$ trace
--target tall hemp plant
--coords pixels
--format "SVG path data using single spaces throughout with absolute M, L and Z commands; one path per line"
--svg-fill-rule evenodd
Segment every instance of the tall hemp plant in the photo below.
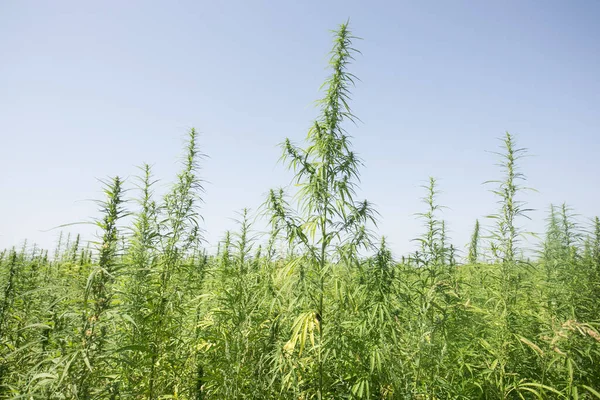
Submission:
M 136 187 L 141 194 L 137 200 L 139 208 L 133 217 L 127 253 L 127 271 L 122 276 L 122 290 L 124 294 L 124 311 L 129 319 L 129 329 L 121 336 L 122 348 L 128 350 L 122 352 L 124 369 L 122 374 L 126 393 L 137 393 L 141 387 L 140 383 L 144 378 L 147 371 L 144 367 L 148 354 L 146 347 L 152 331 L 152 325 L 146 323 L 149 316 L 149 302 L 152 298 L 152 279 L 156 274 L 158 256 L 156 247 L 159 237 L 158 233 L 157 206 L 153 198 L 154 191 L 153 186 L 156 182 L 152 177 L 151 165 L 145 164 L 140 168 L 144 175 L 137 177 Z
M 514 379 L 514 369 L 521 367 L 514 362 L 516 347 L 514 343 L 514 337 L 519 331 L 519 323 L 523 321 L 519 314 L 520 310 L 518 304 L 525 263 L 519 256 L 518 244 L 525 233 L 518 223 L 521 218 L 529 218 L 527 214 L 531 209 L 526 208 L 526 203 L 519 198 L 522 192 L 533 189 L 524 186 L 520 183 L 526 179 L 524 174 L 518 169 L 518 161 L 526 155 L 526 149 L 517 147 L 514 137 L 507 131 L 503 139 L 503 152 L 493 153 L 500 157 L 500 166 L 504 175 L 503 180 L 496 180 L 485 182 L 495 184 L 496 188 L 491 190 L 496 196 L 500 206 L 498 212 L 487 217 L 495 221 L 495 226 L 490 235 L 492 251 L 497 267 L 492 272 L 492 276 L 496 278 L 496 284 L 494 288 L 497 305 L 489 318 L 498 318 L 502 323 L 492 334 L 494 344 L 490 350 L 495 357 L 497 367 L 494 374 L 490 376 L 490 386 L 501 396 L 505 396 L 511 391 L 515 389 L 518 384 Z
M 456 299 L 453 289 L 455 279 L 453 265 L 453 246 L 449 245 L 444 220 L 440 220 L 438 216 L 439 211 L 446 208 L 438 203 L 439 190 L 435 178 L 430 177 L 427 185 L 421 186 L 426 190 L 426 194 L 421 201 L 426 204 L 426 211 L 416 214 L 423 222 L 426 231 L 416 241 L 421 242 L 420 251 L 415 252 L 414 259 L 416 267 L 412 272 L 416 280 L 413 291 L 414 297 L 412 306 L 414 310 L 410 317 L 416 334 L 410 338 L 414 341 L 410 347 L 413 352 L 410 359 L 414 375 L 414 386 L 410 389 L 413 393 L 421 395 L 425 393 L 434 394 L 439 390 L 436 386 L 435 378 L 439 373 L 441 367 L 447 356 L 447 347 L 444 342 L 448 310 Z
M 531 209 L 526 208 L 525 202 L 519 199 L 518 195 L 527 190 L 533 190 L 520 184 L 525 178 L 524 174 L 518 170 L 517 162 L 525 156 L 526 149 L 516 147 L 515 139 L 507 131 L 503 140 L 504 153 L 496 153 L 501 159 L 500 165 L 505 175 L 503 180 L 496 180 L 485 182 L 498 185 L 491 191 L 497 196 L 500 207 L 497 213 L 487 216 L 495 221 L 495 229 L 491 232 L 492 252 L 500 266 L 501 292 L 510 297 L 506 299 L 511 303 L 516 302 L 517 288 L 517 282 L 518 244 L 521 238 L 525 233 L 517 223 L 520 218 L 530 218 L 527 214 Z
M 194 294 L 183 291 L 187 283 L 189 265 L 185 261 L 198 246 L 202 239 L 200 224 L 202 218 L 199 212 L 199 206 L 202 201 L 203 185 L 198 175 L 199 161 L 202 156 L 197 147 L 197 132 L 193 127 L 189 132 L 182 171 L 178 174 L 176 182 L 165 196 L 162 204 L 159 208 L 157 246 L 160 250 L 161 256 L 154 271 L 154 295 L 150 301 L 150 314 L 148 318 L 152 323 L 152 330 L 149 334 L 150 368 L 145 385 L 145 393 L 148 398 L 153 399 L 166 395 L 172 396 L 188 387 L 191 378 L 185 374 L 189 371 L 185 364 L 191 351 L 191 338 L 184 337 L 181 322 L 186 316 L 185 302 Z
M 327 365 L 335 355 L 327 350 L 336 338 L 328 336 L 327 326 L 330 306 L 326 297 L 326 287 L 334 259 L 343 249 L 369 244 L 369 238 L 361 227 L 369 221 L 374 222 L 374 213 L 368 201 L 354 202 L 361 161 L 351 149 L 350 138 L 342 126 L 345 121 L 355 122 L 356 118 L 349 107 L 350 89 L 354 86 L 356 78 L 347 69 L 357 51 L 352 46 L 353 37 L 347 23 L 343 23 L 334 34 L 334 43 L 329 63 L 332 73 L 323 86 L 326 95 L 318 102 L 321 113 L 308 132 L 306 148 L 296 147 L 288 138 L 284 142 L 282 159 L 295 174 L 294 182 L 299 189 L 297 195 L 299 215 L 294 215 L 282 200 L 272 192 L 267 203 L 275 218 L 285 222 L 290 242 L 298 241 L 305 252 L 302 263 L 305 270 L 305 291 L 299 296 L 303 309 L 294 323 L 293 334 L 285 349 L 290 353 L 297 351 L 300 358 L 308 336 L 312 347 L 309 352 L 316 357 L 316 368 L 308 368 L 308 390 L 320 399 L 331 396 L 332 377 L 328 376 Z
M 80 358 L 80 372 L 75 383 L 77 398 L 87 399 L 93 396 L 106 396 L 114 390 L 111 379 L 107 377 L 110 370 L 114 365 L 114 359 L 106 347 L 112 344 L 110 334 L 113 330 L 111 326 L 115 321 L 107 313 L 115 306 L 113 300 L 115 293 L 114 283 L 121 267 L 118 262 L 118 248 L 119 234 L 118 223 L 126 214 L 123 204 L 123 195 L 122 180 L 118 177 L 114 177 L 111 182 L 106 184 L 105 193 L 107 199 L 100 203 L 104 217 L 96 223 L 102 231 L 102 236 L 98 251 L 98 262 L 94 267 L 88 279 L 85 293 L 82 317 Z

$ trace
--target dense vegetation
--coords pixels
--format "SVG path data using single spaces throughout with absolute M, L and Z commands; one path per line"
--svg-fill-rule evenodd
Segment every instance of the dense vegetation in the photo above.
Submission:
M 502 179 L 489 182 L 499 202 L 489 232 L 476 221 L 470 247 L 460 254 L 449 241 L 436 198 L 438 191 L 434 178 L 424 190 L 423 233 L 418 238 L 419 250 L 409 257 L 394 260 L 384 241 L 373 236 L 377 213 L 368 202 L 354 198 L 361 165 L 342 126 L 355 118 L 348 105 L 355 77 L 347 71 L 354 52 L 347 24 L 335 33 L 330 63 L 332 73 L 325 83 L 318 116 L 307 135 L 305 148 L 284 140 L 282 161 L 294 172 L 297 191 L 292 198 L 281 189 L 271 190 L 259 213 L 270 225 L 270 233 L 264 237 L 253 231 L 251 212 L 242 210 L 237 231 L 227 233 L 215 255 L 203 251 L 201 204 L 203 189 L 198 167 L 202 155 L 198 150 L 196 132 L 191 129 L 182 169 L 166 196 L 156 199 L 151 168 L 145 164 L 134 189 L 138 202 L 126 201 L 124 182 L 118 176 L 107 181 L 97 226 L 101 234 L 97 243 L 83 246 L 78 237 L 61 239 L 53 253 L 26 246 L 0 253 L 0 397 L 36 399 L 168 399 L 339 399 L 343 398 L 436 399 L 600 398 L 600 219 L 579 225 L 568 205 L 551 206 L 541 248 L 522 249 L 520 222 L 529 212 L 520 199 L 524 177 L 517 164 L 524 151 L 507 132 L 500 153 Z

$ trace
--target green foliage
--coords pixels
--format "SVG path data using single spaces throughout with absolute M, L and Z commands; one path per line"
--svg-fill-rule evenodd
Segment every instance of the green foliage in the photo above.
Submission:
M 479 220 L 476 220 L 475 226 L 471 238 L 470 247 L 469 245 L 468 261 L 471 265 L 477 263 L 479 254 L 479 249 L 480 227 Z
M 361 162 L 353 150 L 343 123 L 357 121 L 350 108 L 350 90 L 357 79 L 347 70 L 356 52 L 347 23 L 335 32 L 330 67 L 318 113 L 302 148 L 285 139 L 282 158 L 293 172 L 297 191 L 291 201 L 283 189 L 271 190 L 258 216 L 244 208 L 234 230 L 226 233 L 214 256 L 203 249 L 200 206 L 203 192 L 196 130 L 190 130 L 181 171 L 163 199 L 155 199 L 151 167 L 145 163 L 135 185 L 136 209 L 126 213 L 124 183 L 117 177 L 105 184 L 105 200 L 100 202 L 99 243 L 85 243 L 80 236 L 61 236 L 51 257 L 48 252 L 26 245 L 0 252 L 0 398 L 13 399 L 592 399 L 600 397 L 600 221 L 597 216 L 587 227 L 566 204 L 551 206 L 538 258 L 527 260 L 523 258 L 521 218 L 529 211 L 520 199 L 524 177 L 517 165 L 524 152 L 507 132 L 500 155 L 503 179 L 495 182 L 499 208 L 492 217 L 489 254 L 477 220 L 464 264 L 458 264 L 445 221 L 439 217 L 438 188 L 433 177 L 425 187 L 425 211 L 418 214 L 426 230 L 418 237 L 419 251 L 398 263 L 383 237 L 377 246 L 370 229 L 377 215 L 369 202 L 356 200 Z M 264 235 L 255 231 L 254 220 L 266 217 L 271 229 Z
M 526 180 L 524 174 L 520 172 L 517 165 L 517 161 L 524 157 L 526 149 L 516 147 L 515 140 L 511 134 L 506 132 L 503 142 L 504 153 L 495 153 L 500 157 L 501 161 L 499 165 L 505 175 L 503 180 L 493 180 L 485 183 L 495 183 L 498 188 L 491 190 L 498 198 L 500 209 L 497 213 L 487 217 L 494 219 L 496 223 L 495 229 L 492 233 L 493 246 L 492 247 L 493 253 L 496 259 L 505 265 L 515 262 L 517 255 L 517 245 L 520 237 L 523 233 L 517 223 L 517 219 L 521 217 L 527 217 L 527 212 L 532 211 L 524 207 L 525 203 L 516 197 L 523 191 L 529 189 L 520 185 L 518 182 Z

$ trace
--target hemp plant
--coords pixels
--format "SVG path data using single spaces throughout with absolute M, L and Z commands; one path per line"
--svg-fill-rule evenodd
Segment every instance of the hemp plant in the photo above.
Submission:
M 104 192 L 106 196 L 106 201 L 100 203 L 103 218 L 96 223 L 102 231 L 102 236 L 98 251 L 99 255 L 97 264 L 90 274 L 85 291 L 83 316 L 81 331 L 81 368 L 76 385 L 78 397 L 86 399 L 92 395 L 91 391 L 102 391 L 107 390 L 106 385 L 98 382 L 107 379 L 101 375 L 109 369 L 101 369 L 100 364 L 110 362 L 106 348 L 109 332 L 108 324 L 110 320 L 106 315 L 113 305 L 112 300 L 115 293 L 113 287 L 119 268 L 117 261 L 117 249 L 119 238 L 118 221 L 127 214 L 123 207 L 123 197 L 122 180 L 117 176 L 107 183 Z
M 325 295 L 326 285 L 333 258 L 346 246 L 369 246 L 369 236 L 361 234 L 362 228 L 368 221 L 374 222 L 374 212 L 368 201 L 358 202 L 354 200 L 361 161 L 351 149 L 350 137 L 343 128 L 343 123 L 347 121 L 353 122 L 357 120 L 349 106 L 351 88 L 355 85 L 356 77 L 347 70 L 357 51 L 352 45 L 353 38 L 347 23 L 343 23 L 334 34 L 334 43 L 329 63 L 332 73 L 322 87 L 326 95 L 318 102 L 320 114 L 309 130 L 306 138 L 307 148 L 299 148 L 288 139 L 282 143 L 283 153 L 282 159 L 295 174 L 294 182 L 299 189 L 297 195 L 299 216 L 290 215 L 283 202 L 272 192 L 267 204 L 274 214 L 286 222 L 290 242 L 298 240 L 306 253 L 305 257 L 307 281 L 305 295 L 308 299 L 307 307 L 295 323 L 296 329 L 289 343 L 296 344 L 298 335 L 305 334 L 306 330 L 297 327 L 310 325 L 316 330 L 318 338 L 314 345 L 317 361 L 317 371 L 310 383 L 317 398 L 325 398 L 330 381 L 324 366 L 333 355 L 326 350 L 332 339 L 327 336 L 328 305 Z
M 519 171 L 517 162 L 525 156 L 526 148 L 518 148 L 512 135 L 506 132 L 503 142 L 504 153 L 494 152 L 501 160 L 499 165 L 505 175 L 503 180 L 493 180 L 484 182 L 497 185 L 492 191 L 497 197 L 500 208 L 497 213 L 487 216 L 497 222 L 491 237 L 494 242 L 493 248 L 496 259 L 506 265 L 516 261 L 517 247 L 520 238 L 523 234 L 522 230 L 517 224 L 517 219 L 523 217 L 529 219 L 527 213 L 532 210 L 525 207 L 525 202 L 518 199 L 518 195 L 524 191 L 533 190 L 518 183 L 526 179 L 524 174 Z
M 186 257 L 195 250 L 202 240 L 202 232 L 200 225 L 202 218 L 199 212 L 199 206 L 202 201 L 201 195 L 204 190 L 199 174 L 199 160 L 203 157 L 197 146 L 197 132 L 193 127 L 189 132 L 182 169 L 170 191 L 164 197 L 163 202 L 158 209 L 158 232 L 157 245 L 161 253 L 156 270 L 154 295 L 150 302 L 150 317 L 153 325 L 149 340 L 149 346 L 151 355 L 146 394 L 152 400 L 164 394 L 172 395 L 182 383 L 182 366 L 186 359 L 190 343 L 185 343 L 183 347 L 171 339 L 180 335 L 182 328 L 179 321 L 185 318 L 183 304 L 184 298 L 180 285 L 175 284 L 186 282 L 188 275 L 186 270 L 189 266 L 185 262 Z M 167 376 L 171 380 L 166 383 Z
M 480 227 L 479 220 L 476 220 L 473 232 L 471 237 L 471 241 L 469 246 L 468 259 L 469 264 L 476 264 L 478 259 L 478 253 L 480 233 Z

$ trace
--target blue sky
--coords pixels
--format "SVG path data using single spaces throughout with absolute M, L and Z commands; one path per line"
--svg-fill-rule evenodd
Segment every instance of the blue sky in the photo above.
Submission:
M 349 18 L 361 53 L 351 70 L 361 79 L 353 93 L 353 109 L 363 122 L 347 127 L 364 162 L 360 195 L 375 203 L 381 215 L 378 233 L 386 236 L 396 254 L 406 253 L 415 246 L 410 241 L 423 231 L 414 214 L 424 209 L 419 199 L 429 175 L 438 178 L 450 234 L 457 247 L 466 244 L 475 220 L 496 210 L 495 198 L 481 182 L 501 177 L 493 154 L 504 131 L 512 132 L 532 156 L 521 163 L 529 185 L 538 190 L 523 197 L 535 211 L 523 225 L 531 231 L 541 231 L 548 204 L 568 202 L 582 219 L 599 214 L 600 128 L 600 27 L 600 3 L 595 1 L 433 1 L 411 2 L 308 1 L 298 2 L 254 1 L 203 2 L 199 1 L 0 1 L 0 248 L 20 244 L 25 238 L 51 248 L 58 233 L 41 231 L 98 216 L 92 199 L 102 198 L 99 180 L 117 174 L 131 181 L 142 161 L 151 163 L 163 186 L 174 179 L 185 133 L 192 126 L 200 130 L 200 147 L 209 157 L 202 162 L 202 177 L 207 181 L 203 212 L 207 239 L 212 249 L 242 207 L 258 208 L 269 188 L 288 184 L 292 175 L 279 162 L 279 143 L 286 137 L 300 143 L 317 112 L 313 101 L 320 97 L 319 88 L 326 75 L 327 53 L 331 45 L 329 30 Z M 74 229 L 90 234 L 90 226 Z

